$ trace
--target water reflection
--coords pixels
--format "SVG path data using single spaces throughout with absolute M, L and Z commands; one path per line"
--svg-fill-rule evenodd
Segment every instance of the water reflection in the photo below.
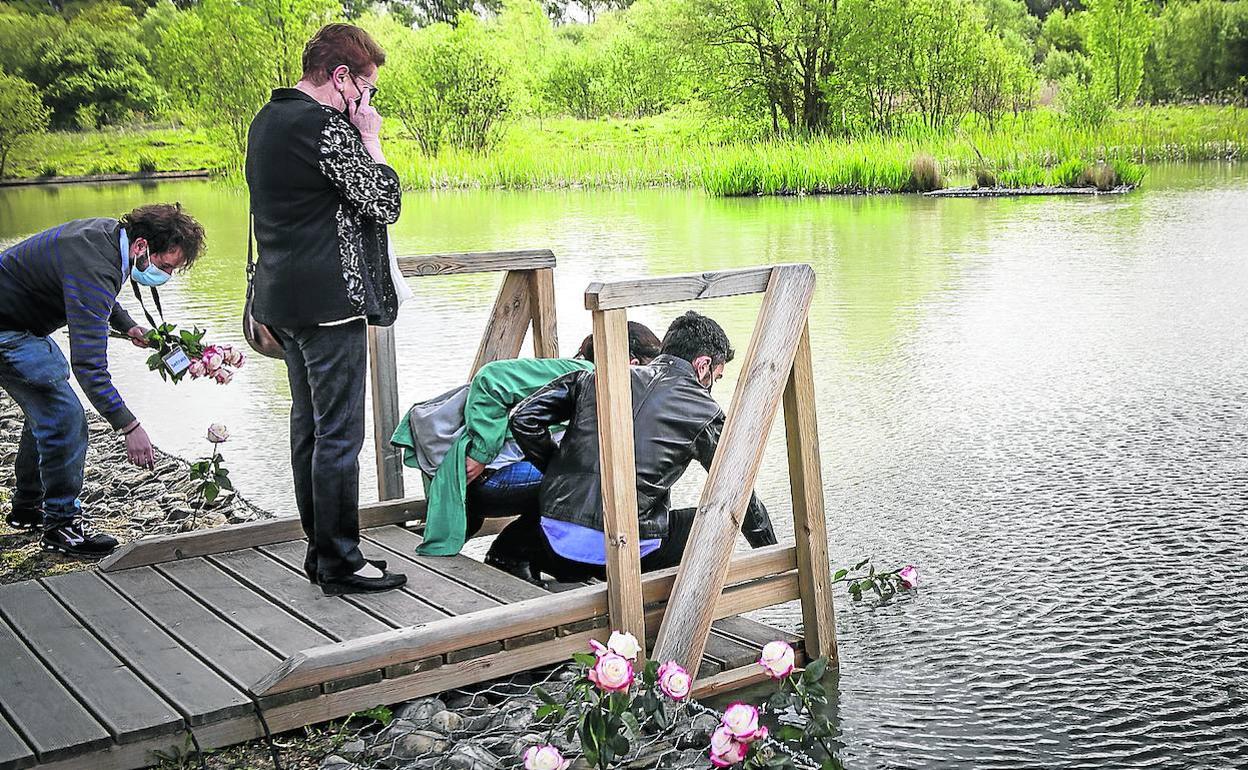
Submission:
M 872 553 L 880 564 L 918 563 L 926 586 L 915 598 L 883 608 L 837 603 L 842 664 L 837 703 L 848 765 L 854 768 L 1239 767 L 1248 753 L 1248 598 L 1239 586 L 1248 563 L 1248 408 L 1245 403 L 1248 174 L 1241 165 L 1154 169 L 1145 192 L 1123 198 L 928 200 L 911 197 L 713 200 L 687 191 L 409 194 L 394 237 L 402 253 L 549 247 L 558 254 L 557 298 L 562 349 L 570 350 L 591 327 L 580 294 L 590 280 L 790 261 L 811 261 L 820 275 L 811 321 L 832 558 L 841 564 Z M 121 344 L 111 350 L 120 387 L 161 446 L 188 457 L 207 451 L 201 433 L 215 419 L 232 425 L 234 437 L 225 448 L 239 486 L 265 507 L 289 513 L 285 375 L 280 363 L 255 359 L 229 387 L 197 382 L 171 387 L 143 369 L 141 353 Z M 206 223 L 212 251 L 198 270 L 163 293 L 171 319 L 209 326 L 213 338 L 240 344 L 246 199 L 238 192 L 199 182 L 159 184 L 153 191 L 129 185 L 0 190 L 0 239 L 13 239 L 73 217 L 117 214 L 140 202 L 178 199 Z M 420 278 L 398 324 L 402 401 L 440 392 L 466 376 L 498 278 Z M 779 433 L 770 435 L 758 489 L 786 531 L 788 484 Z M 756 296 L 705 302 L 743 351 L 758 308 Z M 640 308 L 633 317 L 661 329 L 682 307 Z M 764 615 L 791 630 L 801 615 L 784 606 Z M 738 370 L 732 367 L 715 395 L 726 403 Z M 362 483 L 371 495 L 374 469 L 366 458 Z M 677 492 L 683 503 L 696 494 L 696 478 Z

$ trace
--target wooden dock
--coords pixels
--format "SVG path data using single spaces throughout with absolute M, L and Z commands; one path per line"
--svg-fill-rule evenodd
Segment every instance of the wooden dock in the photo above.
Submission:
M 156 763 L 156 750 L 167 753 L 196 744 L 206 750 L 264 736 L 259 714 L 274 733 L 346 716 L 354 712 L 561 661 L 607 635 L 605 585 L 580 587 L 554 594 L 466 557 L 423 557 L 413 553 L 420 536 L 397 524 L 364 529 L 362 551 L 408 576 L 408 586 L 392 592 L 341 598 L 325 596 L 302 575 L 303 540 L 287 540 L 128 567 L 188 546 L 192 551 L 234 546 L 229 537 L 177 536 L 150 543 L 170 551 L 137 550 L 99 571 L 84 571 L 0 587 L 0 770 L 34 767 L 126 770 Z M 700 671 L 703 692 L 754 674 L 758 648 L 778 632 L 742 617 L 728 617 L 718 623 Z M 791 547 L 756 553 L 746 576 L 794 559 Z M 292 521 L 274 520 L 251 526 L 253 534 L 290 532 Z M 675 570 L 646 576 L 653 595 L 669 589 Z M 650 607 L 657 621 L 665 607 L 661 600 Z
M 696 673 L 695 698 L 736 689 L 765 679 L 755 660 L 763 643 L 786 638 L 804 655 L 837 661 L 807 319 L 815 273 L 806 265 L 779 266 L 591 285 L 585 294 L 594 327 L 608 581 L 552 593 L 466 557 L 416 556 L 425 501 L 404 497 L 401 459 L 386 440 L 399 420 L 393 331 L 373 328 L 369 338 L 380 503 L 361 507 L 362 551 L 409 577 L 403 589 L 372 595 L 327 597 L 302 574 L 305 543 L 298 519 L 287 517 L 133 542 L 100 564 L 100 569 L 0 586 L 0 770 L 32 767 L 121 770 L 148 766 L 163 752 L 216 748 L 539 667 L 558 664 L 619 628 L 648 641 L 642 654 L 680 662 Z M 629 306 L 761 293 L 761 309 L 681 566 L 644 575 L 640 573 L 626 330 Z M 471 372 L 491 361 L 517 356 L 530 329 L 536 356 L 556 356 L 552 253 L 529 251 L 402 258 L 405 277 L 504 270 L 505 274 Z M 733 552 L 770 426 L 783 410 L 796 544 Z M 740 616 L 744 613 L 794 600 L 802 602 L 803 631 L 800 639 Z M 483 534 L 497 531 L 498 520 L 489 520 Z

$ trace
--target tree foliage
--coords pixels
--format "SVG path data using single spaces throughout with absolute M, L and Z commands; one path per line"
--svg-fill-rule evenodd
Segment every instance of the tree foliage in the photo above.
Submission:
M 46 106 L 36 85 L 19 77 L 0 72 L 0 179 L 4 175 L 9 154 L 14 145 L 20 137 L 46 130 L 50 119 L 50 111 Z
M 1091 0 L 1087 17 L 1087 39 L 1093 65 L 1093 76 L 1115 104 L 1124 105 L 1135 100 L 1143 78 L 1144 54 L 1148 47 L 1152 26 L 1152 21 L 1146 0 Z

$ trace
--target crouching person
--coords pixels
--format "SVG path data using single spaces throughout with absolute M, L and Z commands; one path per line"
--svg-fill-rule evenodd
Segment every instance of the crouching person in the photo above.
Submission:
M 190 268 L 204 246 L 203 228 L 177 205 L 159 204 L 139 207 L 120 219 L 97 218 L 71 221 L 28 238 L 0 254 L 0 387 L 17 402 L 25 417 L 15 464 L 16 485 L 6 522 L 13 528 L 42 531 L 42 548 L 78 557 L 100 558 L 112 552 L 119 543 L 110 536 L 92 531 L 83 521 L 78 496 L 82 488 L 88 433 L 83 406 L 67 381 L 71 369 L 91 405 L 126 439 L 128 461 L 141 468 L 154 467 L 154 451 L 146 432 L 112 384 L 107 357 L 109 327 L 128 335 L 135 345 L 144 348 L 146 331 L 115 300 L 126 281 L 153 287 L 165 283 L 172 273 Z M 68 325 L 69 361 L 49 335 Z
M 648 365 L 631 368 L 641 566 L 644 572 L 679 565 L 692 527 L 696 508 L 670 510 L 670 490 L 694 458 L 709 470 L 726 417 L 709 392 L 734 354 L 724 331 L 714 320 L 690 311 L 673 322 L 664 339 L 660 355 Z M 534 519 L 527 538 L 515 532 L 509 542 L 528 548 L 525 554 L 512 554 L 510 558 L 527 560 L 531 568 L 566 582 L 605 577 L 605 549 L 594 371 L 563 375 L 518 405 L 510 419 L 511 432 L 528 460 L 544 474 L 540 492 L 540 516 Z M 742 531 L 752 548 L 777 543 L 765 506 L 752 494 Z M 568 426 L 562 442 L 555 445 L 548 428 L 566 421 Z

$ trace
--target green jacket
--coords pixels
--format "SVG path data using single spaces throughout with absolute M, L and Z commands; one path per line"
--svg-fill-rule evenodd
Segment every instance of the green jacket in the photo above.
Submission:
M 559 376 L 576 371 L 593 369 L 593 364 L 585 360 L 527 358 L 496 361 L 483 367 L 471 382 L 464 413 L 465 431 L 453 444 L 427 487 L 427 516 L 424 540 L 417 550 L 421 555 L 450 556 L 460 553 L 466 538 L 466 456 L 484 464 L 491 462 L 499 453 L 508 437 L 508 416 L 514 406 Z M 405 449 L 413 445 L 407 420 L 402 420 L 392 439 L 392 443 Z

